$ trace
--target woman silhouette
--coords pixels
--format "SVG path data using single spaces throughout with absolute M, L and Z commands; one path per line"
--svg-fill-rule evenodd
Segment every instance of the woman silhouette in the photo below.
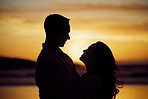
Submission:
M 114 57 L 109 47 L 105 44 L 99 41 L 100 42 L 95 43 L 90 46 L 89 46 L 87 50 L 84 50 L 84 52 L 80 58 L 80 60 L 84 63 L 86 67 L 87 73 L 83 74 L 81 78 L 80 86 L 80 90 L 84 98 L 85 99 L 115 99 L 116 95 L 119 91 L 117 88 L 117 84 L 118 80 L 116 80 L 115 73 L 116 65 Z

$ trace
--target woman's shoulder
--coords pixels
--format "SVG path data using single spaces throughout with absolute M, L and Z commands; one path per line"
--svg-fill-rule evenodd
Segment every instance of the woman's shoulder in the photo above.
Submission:
M 81 77 L 81 79 L 87 81 L 92 81 L 90 82 L 94 81 L 98 83 L 99 81 L 101 84 L 101 78 L 99 74 L 95 73 L 90 73 L 92 74 L 86 73 L 84 73 Z
M 85 73 L 80 77 L 82 78 L 95 77 L 101 78 L 99 77 L 101 76 L 97 73 Z
M 100 91 L 102 88 L 102 82 L 101 78 L 99 74 L 94 74 L 96 73 L 92 74 L 86 73 L 82 75 L 81 78 L 81 87 L 83 92 L 84 90 L 84 94 L 89 93 L 87 94 L 93 95 L 97 92 L 101 92 Z

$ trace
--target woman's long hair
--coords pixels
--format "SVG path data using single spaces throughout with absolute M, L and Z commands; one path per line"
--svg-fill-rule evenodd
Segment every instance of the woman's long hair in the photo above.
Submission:
M 117 68 L 116 63 L 114 57 L 109 47 L 105 44 L 99 41 L 99 42 L 92 44 L 91 47 L 94 48 L 94 52 L 92 53 L 94 53 L 95 65 L 94 71 L 95 73 L 99 73 L 100 77 L 101 75 L 103 85 L 103 87 L 104 85 L 103 90 L 107 95 L 104 96 L 108 97 L 112 97 L 114 99 L 116 98 L 116 94 L 118 94 L 119 93 L 118 86 L 119 81 L 116 79 L 115 74 L 116 66 Z

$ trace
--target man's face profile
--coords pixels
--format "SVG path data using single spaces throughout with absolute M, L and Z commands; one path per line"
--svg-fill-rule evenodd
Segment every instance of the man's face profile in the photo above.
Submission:
M 67 40 L 70 39 L 69 33 L 70 31 L 70 27 L 69 23 L 63 26 L 63 27 L 59 32 L 59 34 L 57 38 L 57 42 L 59 46 L 59 47 L 63 47 Z

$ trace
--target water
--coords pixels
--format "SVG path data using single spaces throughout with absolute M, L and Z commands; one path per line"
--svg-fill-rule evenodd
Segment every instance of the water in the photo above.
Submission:
M 39 99 L 38 96 L 38 90 L 36 86 L 0 86 L 0 99 Z
M 148 85 L 125 85 L 124 87 L 120 89 L 120 93 L 117 95 L 117 99 L 148 99 Z
M 0 86 L 0 99 L 39 99 L 38 94 L 38 88 L 35 86 Z M 120 93 L 118 94 L 116 99 L 147 99 L 148 97 L 148 85 L 125 85 L 121 90 L 120 88 Z

